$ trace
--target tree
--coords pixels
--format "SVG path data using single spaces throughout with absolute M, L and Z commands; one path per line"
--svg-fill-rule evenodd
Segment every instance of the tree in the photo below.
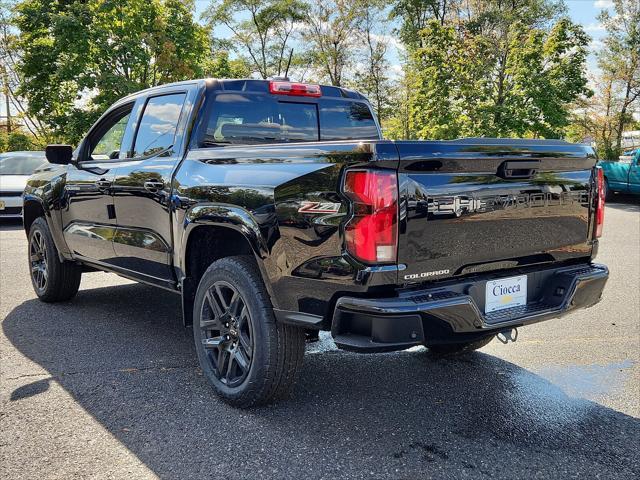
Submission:
M 290 45 L 297 27 L 304 18 L 307 5 L 299 0 L 223 0 L 212 3 L 205 15 L 212 29 L 219 25 L 224 25 L 233 33 L 233 41 L 229 44 L 235 46 L 238 53 L 246 55 L 252 68 L 264 79 L 275 75 L 280 76 L 285 74 L 289 69 L 292 52 Z
M 555 3 L 532 0 L 515 0 L 511 2 L 477 2 L 478 10 L 473 10 L 456 23 L 431 20 L 421 34 L 423 47 L 413 49 L 409 66 L 412 79 L 411 118 L 412 128 L 422 138 L 451 138 L 461 136 L 533 136 L 556 137 L 562 134 L 570 119 L 570 105 L 581 96 L 590 94 L 585 73 L 588 38 L 581 28 L 562 16 L 552 24 L 550 16 L 557 12 Z
M 204 75 L 208 77 L 223 79 L 226 78 L 248 78 L 251 74 L 250 66 L 243 58 L 230 59 L 227 51 L 221 51 L 213 55 L 211 59 L 207 60 L 204 65 Z
M 319 77 L 335 86 L 340 86 L 344 84 L 346 71 L 353 63 L 354 50 L 356 45 L 355 38 L 362 17 L 360 16 L 361 2 L 345 0 L 319 0 L 309 7 L 303 37 L 314 57 L 314 64 L 317 68 Z
M 381 122 L 389 116 L 391 95 L 391 82 L 389 76 L 390 66 L 387 56 L 389 38 L 384 10 L 385 4 L 379 0 L 363 0 L 361 4 L 361 19 L 358 33 L 359 41 L 363 48 L 359 58 L 362 68 L 357 69 L 354 76 L 354 86 L 369 98 Z
M 384 137 L 390 139 L 416 139 L 416 133 L 412 129 L 413 123 L 411 120 L 411 100 L 412 96 L 411 87 L 411 72 L 408 72 L 405 65 L 399 78 L 394 82 L 392 91 L 390 93 L 390 113 L 388 118 L 384 119 L 382 126 Z
M 608 104 L 615 110 L 606 116 L 612 120 L 615 140 L 613 144 L 603 135 L 602 139 L 606 147 L 613 156 L 618 156 L 621 151 L 622 136 L 625 125 L 633 123 L 632 110 L 639 102 L 640 94 L 640 2 L 636 0 L 614 0 L 615 15 L 604 9 L 599 15 L 599 19 L 606 29 L 607 35 L 604 41 L 604 48 L 598 53 L 598 64 L 602 72 L 603 80 L 609 89 L 609 95 L 613 97 Z
M 443 26 L 449 12 L 455 5 L 457 0 L 398 0 L 394 4 L 390 12 L 391 19 L 400 21 L 398 32 L 401 41 L 410 49 L 427 46 L 423 42 L 423 38 L 419 33 L 426 28 L 429 21 L 433 19 L 437 20 Z
M 450 26 L 442 26 L 433 19 L 421 33 L 423 47 L 418 48 L 412 53 L 411 70 L 409 74 L 411 94 L 409 102 L 410 118 L 410 128 L 416 131 L 421 138 L 453 138 L 459 136 L 463 128 L 462 117 L 465 107 L 465 99 L 462 90 L 461 73 L 469 66 L 462 38 L 458 37 L 454 28 Z
M 24 79 L 18 92 L 28 98 L 28 112 L 43 120 L 68 141 L 75 142 L 81 137 L 91 123 L 114 101 L 130 93 L 158 84 L 202 76 L 202 63 L 208 51 L 207 31 L 192 19 L 193 0 L 91 0 L 87 1 L 25 0 L 17 6 L 17 24 L 20 29 L 19 45 L 23 52 L 19 70 Z
M 18 45 L 18 32 L 14 25 L 15 20 L 12 2 L 0 1 L 0 81 L 6 104 L 4 106 L 8 113 L 16 115 L 11 121 L 8 117 L 6 129 L 8 130 L 20 123 L 36 141 L 40 139 L 45 141 L 48 137 L 49 132 L 39 119 L 28 112 L 26 100 L 17 93 L 23 79 L 18 67 L 21 61 L 22 53 Z

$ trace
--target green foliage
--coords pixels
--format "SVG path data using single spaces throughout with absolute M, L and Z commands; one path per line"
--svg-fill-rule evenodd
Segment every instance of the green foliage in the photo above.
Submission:
M 477 20 L 468 28 L 449 26 L 432 19 L 421 33 L 422 47 L 416 48 L 411 55 L 409 78 L 412 92 L 409 102 L 411 128 L 421 138 L 439 139 L 466 136 L 479 136 L 558 137 L 569 122 L 569 104 L 581 95 L 589 95 L 584 68 L 588 38 L 580 27 L 562 17 L 549 31 L 519 22 L 509 24 L 501 44 L 496 44 L 495 31 L 490 31 Z
M 12 151 L 35 150 L 40 150 L 44 148 L 42 141 L 31 134 L 22 130 L 18 130 L 8 134 L 4 131 L 0 131 L 0 152 Z
M 427 28 L 428 22 L 434 19 L 443 25 L 447 12 L 447 6 L 454 2 L 447 3 L 447 0 L 397 0 L 394 4 L 390 12 L 391 19 L 400 21 L 400 25 L 397 31 L 402 42 L 410 49 L 414 49 L 422 46 L 426 46 L 423 41 L 424 39 L 421 35 L 421 31 Z
M 12 151 L 29 150 L 33 148 L 32 138 L 25 134 L 20 132 L 13 132 L 7 136 L 6 144 L 7 146 L 7 151 Z
M 240 58 L 230 60 L 228 52 L 223 51 L 217 54 L 212 58 L 206 61 L 203 66 L 205 76 L 207 77 L 223 79 L 226 78 L 246 78 L 251 75 L 251 71 L 250 67 L 244 59 Z
M 97 0 L 60 2 L 56 0 L 25 0 L 18 5 L 17 23 L 21 31 L 20 46 L 24 54 L 20 69 L 24 79 L 19 91 L 28 99 L 29 112 L 49 124 L 57 134 L 72 142 L 77 141 L 101 112 L 116 100 L 130 93 L 158 84 L 202 76 L 201 65 L 208 50 L 208 37 L 205 29 L 194 22 L 192 16 L 193 2 L 188 0 Z
M 11 32 L 11 44 L 17 53 L 14 99 L 26 98 L 20 118 L 30 118 L 25 124 L 38 134 L 51 128 L 58 141 L 76 142 L 106 107 L 125 95 L 154 85 L 196 77 L 239 78 L 258 75 L 263 78 L 289 72 L 294 79 L 354 87 L 369 97 L 388 138 L 451 138 L 464 136 L 585 137 L 600 129 L 604 151 L 614 155 L 618 133 L 632 122 L 633 106 L 638 97 L 639 11 L 636 0 L 615 0 L 616 15 L 601 17 L 609 32 L 599 64 L 608 77 L 601 79 L 592 104 L 609 113 L 605 124 L 585 99 L 591 96 L 584 73 L 589 39 L 580 27 L 565 18 L 561 0 L 395 0 L 392 6 L 382 0 L 213 0 L 205 15 L 206 27 L 193 20 L 194 0 L 23 0 L 18 2 L 16 24 L 20 31 L 17 43 Z M 403 76 L 394 79 L 388 53 L 392 30 L 387 14 L 397 25 L 396 35 L 403 41 Z M 571 116 L 579 98 L 587 115 Z M 215 38 L 221 26 L 232 38 Z
M 462 90 L 461 73 L 467 68 L 466 55 L 462 39 L 458 38 L 454 27 L 444 27 L 432 20 L 422 32 L 424 47 L 417 49 L 412 56 L 412 68 L 408 75 L 412 90 L 410 100 L 410 124 L 420 137 L 429 138 L 450 138 L 458 136 L 463 127 L 461 121 L 466 102 Z
M 640 102 L 640 2 L 636 0 L 614 0 L 614 6 L 615 14 L 610 13 L 607 9 L 601 12 L 599 19 L 606 28 L 607 36 L 604 40 L 604 47 L 598 54 L 598 64 L 602 72 L 602 84 L 606 85 L 609 90 L 605 110 L 607 114 L 603 119 L 604 125 L 603 131 L 607 132 L 598 139 L 601 149 L 612 152 L 616 157 L 622 152 L 621 139 L 626 126 L 630 127 L 634 120 L 631 112 L 635 109 L 640 113 L 638 106 Z

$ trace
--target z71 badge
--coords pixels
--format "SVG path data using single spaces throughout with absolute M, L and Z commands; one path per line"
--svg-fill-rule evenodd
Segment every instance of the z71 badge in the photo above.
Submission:
M 304 213 L 308 213 L 312 214 L 321 213 L 337 213 L 341 207 L 340 203 L 319 202 L 303 201 L 297 212 Z

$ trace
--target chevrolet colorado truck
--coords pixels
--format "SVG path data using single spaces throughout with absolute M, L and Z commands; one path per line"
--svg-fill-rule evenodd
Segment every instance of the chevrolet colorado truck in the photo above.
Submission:
M 495 337 L 513 340 L 514 328 L 557 317 L 598 302 L 609 274 L 605 266 L 593 263 L 603 225 L 604 205 L 603 177 L 591 147 L 550 140 L 470 139 L 450 141 L 385 141 L 367 100 L 361 94 L 343 88 L 296 83 L 282 80 L 224 80 L 206 79 L 154 87 L 123 98 L 105 112 L 74 151 L 69 145 L 50 145 L 45 152 L 52 166 L 31 176 L 23 198 L 31 277 L 36 294 L 45 302 L 67 301 L 77 293 L 83 271 L 106 271 L 181 294 L 184 324 L 191 325 L 201 369 L 219 396 L 238 408 L 258 405 L 286 396 L 300 372 L 307 337 L 320 330 L 330 331 L 338 348 L 361 352 L 393 351 L 421 345 L 432 355 L 454 354 L 479 348 Z

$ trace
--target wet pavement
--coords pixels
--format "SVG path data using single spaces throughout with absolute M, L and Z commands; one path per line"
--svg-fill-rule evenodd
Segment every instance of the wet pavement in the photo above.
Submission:
M 430 360 L 422 348 L 396 353 L 365 356 L 336 350 L 328 335 L 308 346 L 302 377 L 292 400 L 252 411 L 237 411 L 217 401 L 197 368 L 189 331 L 181 327 L 179 297 L 103 273 L 85 274 L 79 295 L 69 304 L 47 305 L 35 300 L 27 275 L 25 235 L 18 224 L 0 226 L 0 316 L 3 320 L 0 341 L 0 478 L 444 478 L 579 478 L 628 479 L 640 476 L 640 206 L 634 198 L 623 198 L 607 207 L 605 232 L 598 259 L 612 269 L 604 300 L 593 308 L 557 320 L 522 328 L 517 343 L 505 345 L 495 341 L 476 353 L 458 359 Z

